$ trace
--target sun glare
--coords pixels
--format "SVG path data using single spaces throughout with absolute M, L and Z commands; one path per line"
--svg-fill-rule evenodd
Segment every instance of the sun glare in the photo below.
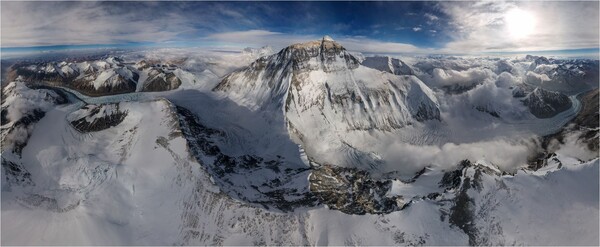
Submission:
M 521 39 L 526 37 L 530 35 L 534 30 L 536 22 L 534 15 L 531 12 L 520 9 L 514 9 L 509 11 L 505 15 L 505 21 L 507 30 L 513 39 Z

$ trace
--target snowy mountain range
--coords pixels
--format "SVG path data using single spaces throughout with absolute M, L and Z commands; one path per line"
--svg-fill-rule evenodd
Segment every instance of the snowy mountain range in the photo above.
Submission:
M 63 61 L 58 63 L 57 62 L 39 63 L 30 64 L 26 63 L 15 65 L 8 70 L 8 81 L 12 81 L 16 80 L 39 84 L 71 88 L 87 95 L 94 96 L 100 96 L 135 92 L 146 91 L 164 91 L 178 88 L 184 80 L 189 79 L 191 75 L 172 64 L 153 63 L 143 60 L 133 64 L 123 62 L 121 59 L 114 57 L 109 57 L 104 59 L 92 61 L 72 62 Z M 185 83 L 193 84 L 196 82 L 192 80 Z
M 406 57 L 367 56 L 359 58 L 327 35 L 319 40 L 291 45 L 276 53 L 269 47 L 245 49 L 238 53 L 180 50 L 147 50 L 90 60 L 30 61 L 12 65 L 2 87 L 2 245 L 464 245 L 599 245 L 598 108 L 597 61 L 549 59 L 531 56 L 520 58 Z

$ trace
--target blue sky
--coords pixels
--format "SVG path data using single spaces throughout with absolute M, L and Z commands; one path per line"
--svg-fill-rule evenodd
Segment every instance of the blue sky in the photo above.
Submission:
M 598 49 L 598 2 L 495 2 L 224 2 L 220 3 L 212 2 L 2 2 L 2 33 L 1 46 L 3 52 L 22 51 L 36 46 L 35 50 L 121 46 L 201 46 L 234 49 L 242 47 L 270 45 L 278 49 L 293 43 L 315 39 L 328 34 L 351 50 L 376 53 L 449 53 L 454 54 L 496 52 L 508 52 Z

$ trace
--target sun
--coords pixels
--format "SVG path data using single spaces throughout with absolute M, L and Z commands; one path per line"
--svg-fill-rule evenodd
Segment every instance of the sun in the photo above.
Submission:
M 504 18 L 506 27 L 508 32 L 513 39 L 521 39 L 526 37 L 530 35 L 534 31 L 536 23 L 535 16 L 530 12 L 517 8 L 509 11 L 505 14 Z

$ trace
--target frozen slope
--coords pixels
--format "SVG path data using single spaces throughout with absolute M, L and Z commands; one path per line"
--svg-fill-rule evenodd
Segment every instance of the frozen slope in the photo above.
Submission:
M 171 105 L 164 100 L 145 103 L 120 103 L 121 108 L 127 110 L 128 114 L 124 121 L 116 127 L 96 132 L 80 133 L 65 120 L 74 106 L 60 107 L 50 111 L 36 126 L 29 143 L 23 152 L 23 162 L 31 173 L 34 186 L 21 188 L 13 187 L 11 191 L 3 191 L 2 220 L 4 237 L 2 244 L 46 244 L 51 243 L 60 245 L 101 243 L 106 244 L 133 244 L 148 232 L 154 232 L 149 239 L 139 243 L 149 244 L 176 234 L 177 225 L 168 225 L 170 214 L 165 211 L 176 207 L 176 190 L 174 186 L 177 168 L 185 164 L 177 162 L 179 157 L 172 154 L 172 150 L 182 154 L 185 150 L 185 139 L 176 136 L 177 130 L 176 121 L 171 114 Z M 172 231 L 157 235 L 168 228 Z M 156 140 L 165 140 L 161 146 Z M 156 232 L 158 226 L 166 228 Z M 144 215 L 161 216 L 148 218 Z M 28 239 L 32 234 L 37 237 Z M 155 214 L 161 211 L 165 214 Z
M 545 244 L 598 244 L 598 176 L 598 159 L 583 163 L 560 155 L 548 167 L 535 172 L 521 171 L 515 176 L 498 174 L 498 170 L 484 161 L 459 167 L 456 172 L 430 168 L 411 182 L 396 181 L 390 192 L 413 200 L 410 206 L 402 210 L 383 215 L 350 215 L 324 207 L 302 208 L 286 213 L 254 206 L 225 195 L 206 171 L 206 166 L 195 161 L 186 151 L 185 142 L 178 129 L 172 105 L 165 100 L 145 102 L 120 103 L 118 108 L 129 113 L 117 127 L 90 133 L 79 133 L 64 121 L 76 107 L 59 107 L 51 111 L 39 122 L 29 145 L 24 149 L 36 186 L 13 187 L 11 191 L 2 191 L 2 244 L 111 245 L 246 245 L 354 245 L 367 244 L 390 245 Z M 476 216 L 471 228 L 463 227 L 457 220 L 462 214 L 467 220 L 469 215 Z M 462 205 L 464 200 L 471 201 L 470 207 Z M 541 227 L 524 227 L 533 224 Z
M 389 227 L 389 221 L 373 214 L 356 218 L 320 207 L 285 213 L 263 209 L 232 199 L 215 185 L 203 166 L 197 163 L 186 150 L 186 140 L 181 136 L 171 103 L 163 100 L 143 102 L 118 103 L 120 112 L 127 112 L 125 119 L 116 126 L 94 132 L 79 132 L 64 120 L 88 119 L 91 123 L 97 115 L 89 116 L 76 105 L 62 106 L 49 111 L 36 126 L 29 145 L 24 149 L 23 162 L 32 174 L 34 186 L 14 187 L 2 192 L 2 212 L 3 244 L 109 245 L 232 244 L 332 244 L 367 243 L 380 239 L 381 243 L 395 244 L 399 240 L 416 243 L 426 236 L 419 228 Z M 437 227 L 438 231 L 449 232 L 452 238 L 432 240 L 430 242 L 460 241 L 466 238 L 458 231 L 442 225 Z M 419 214 L 397 213 L 392 218 L 421 218 Z M 368 233 L 360 233 L 366 223 L 373 230 Z M 115 113 L 111 109 L 97 112 L 103 116 Z M 355 226 L 347 229 L 339 229 L 339 223 Z M 436 221 L 439 216 L 431 215 L 429 221 Z M 434 206 L 429 203 L 424 209 Z
M 40 109 L 44 112 L 29 129 L 31 135 L 21 158 L 3 144 L 2 157 L 19 164 L 29 173 L 31 183 L 14 183 L 13 165 L 2 162 L 2 245 L 394 245 L 598 245 L 598 158 L 582 161 L 568 156 L 564 149 L 542 156 L 544 166 L 537 170 L 517 169 L 514 175 L 501 171 L 494 157 L 479 160 L 461 151 L 485 149 L 502 153 L 501 160 L 514 158 L 491 142 L 480 141 L 491 136 L 530 134 L 532 129 L 545 132 L 575 116 L 581 107 L 577 100 L 569 110 L 547 119 L 524 119 L 487 130 L 482 128 L 469 131 L 475 142 L 467 146 L 448 144 L 440 151 L 430 146 L 391 145 L 391 140 L 421 144 L 438 143 L 446 137 L 433 130 L 467 122 L 449 123 L 431 120 L 421 122 L 411 115 L 410 123 L 398 129 L 347 130 L 353 119 L 340 119 L 339 116 L 359 116 L 340 110 L 363 109 L 356 97 L 354 107 L 327 101 L 325 82 L 335 95 L 350 91 L 378 102 L 372 91 L 392 90 L 391 85 L 401 86 L 398 92 L 408 92 L 419 89 L 410 77 L 396 77 L 390 73 L 334 62 L 346 57 L 342 54 L 332 56 L 315 52 L 326 60 L 309 58 L 307 63 L 321 68 L 315 71 L 296 71 L 311 84 L 293 90 L 289 84 L 283 94 L 265 97 L 260 105 L 243 97 L 202 91 L 193 85 L 168 92 L 144 92 L 98 97 L 85 96 L 72 90 L 28 89 L 24 85 L 5 91 L 15 97 L 2 103 L 3 109 L 14 108 L 26 113 Z M 339 121 L 326 126 L 343 126 L 339 130 L 307 133 L 300 148 L 290 137 L 288 126 L 292 113 L 299 116 L 295 121 L 306 128 L 306 120 L 318 123 L 324 119 Z M 323 106 L 306 104 L 307 99 L 291 101 L 304 104 L 289 111 L 285 107 L 290 91 L 299 96 L 323 97 Z M 393 80 L 386 83 L 353 80 L 348 78 L 367 78 L 359 73 Z M 417 157 L 435 155 L 432 164 L 423 169 Z M 405 159 L 400 162 L 378 152 L 385 146 L 393 153 Z M 399 171 L 411 165 L 421 171 L 400 177 Z M 56 104 L 58 92 L 65 92 L 70 104 Z M 486 122 L 494 117 L 474 109 Z M 251 88 L 241 88 L 240 93 L 254 93 Z M 328 81 L 339 81 L 335 89 Z M 326 38 L 316 43 L 334 42 Z M 393 172 L 381 175 L 379 169 Z M 369 124 L 385 126 L 375 120 Z M 490 133 L 484 138 L 475 134 Z M 457 162 L 467 157 L 472 161 Z

